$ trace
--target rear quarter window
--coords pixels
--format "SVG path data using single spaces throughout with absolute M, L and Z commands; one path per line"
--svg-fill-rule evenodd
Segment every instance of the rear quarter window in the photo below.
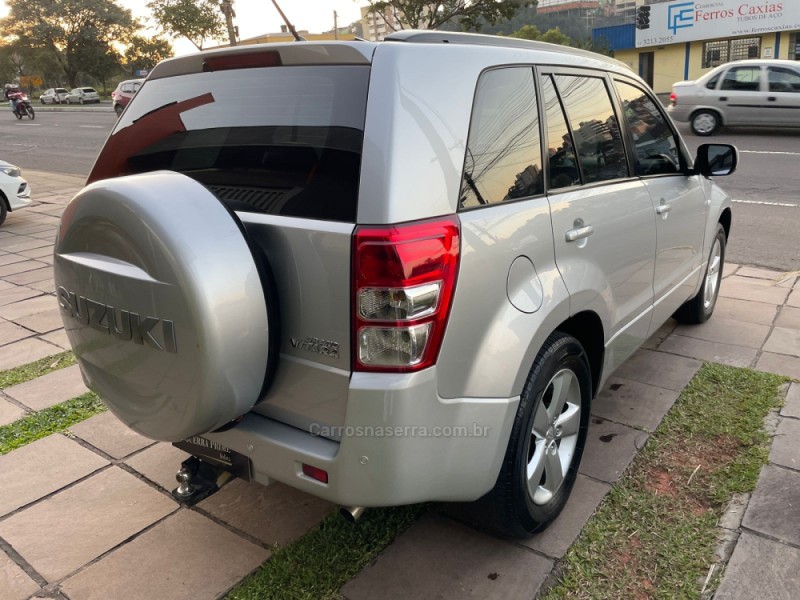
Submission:
M 97 161 L 89 180 L 164 169 L 182 172 L 206 186 L 233 210 L 350 222 L 355 222 L 369 72 L 369 65 L 271 67 L 192 74 L 148 81 L 134 97 Z

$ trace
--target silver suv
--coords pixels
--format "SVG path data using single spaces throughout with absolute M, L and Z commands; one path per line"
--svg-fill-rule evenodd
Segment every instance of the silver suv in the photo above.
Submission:
M 709 177 L 733 172 L 737 158 L 733 146 L 706 145 L 693 162 L 672 123 L 646 85 L 622 64 L 595 54 L 541 43 L 445 32 L 403 32 L 382 42 L 296 43 L 217 50 L 166 61 L 155 68 L 118 122 L 90 175 L 90 183 L 65 209 L 55 249 L 55 276 L 64 322 L 87 383 L 130 428 L 153 439 L 169 441 L 195 455 L 181 468 L 176 496 L 191 502 L 216 489 L 220 468 L 264 484 L 277 480 L 359 512 L 361 508 L 431 501 L 477 502 L 476 518 L 501 532 L 522 536 L 543 529 L 561 510 L 573 486 L 586 439 L 591 402 L 610 374 L 671 316 L 692 324 L 707 320 L 714 309 L 731 221 L 730 201 Z

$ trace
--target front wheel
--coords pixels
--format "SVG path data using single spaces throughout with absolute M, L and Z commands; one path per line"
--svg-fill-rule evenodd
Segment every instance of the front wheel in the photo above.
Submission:
M 492 521 L 484 524 L 504 534 L 518 537 L 527 536 L 545 529 L 561 512 L 572 490 L 577 474 L 587 435 L 592 394 L 591 373 L 586 353 L 578 340 L 568 334 L 553 332 L 538 353 L 524 386 L 501 472 L 494 488 L 478 502 L 487 505 L 483 514 Z
M 32 106 L 28 106 L 30 107 L 27 107 L 27 115 L 30 120 L 33 120 L 35 117 L 35 112 Z
M 726 237 L 724 227 L 718 223 L 701 288 L 697 294 L 678 309 L 673 317 L 680 322 L 687 324 L 701 324 L 708 320 L 713 313 L 719 293 L 724 265 L 726 245 Z
M 80 98 L 79 100 L 79 104 L 82 105 L 84 104 L 84 102 L 83 98 Z
M 114 106 L 114 110 L 116 114 L 118 117 L 122 114 L 123 110 L 123 108 L 121 105 L 117 104 Z
M 719 115 L 711 111 L 706 111 L 702 110 L 697 112 L 692 116 L 691 123 L 691 128 L 694 134 L 700 136 L 710 136 L 718 129 L 720 122 Z

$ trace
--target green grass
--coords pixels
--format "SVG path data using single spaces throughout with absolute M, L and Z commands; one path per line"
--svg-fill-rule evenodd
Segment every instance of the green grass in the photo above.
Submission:
M 0 389 L 4 389 L 11 386 L 23 383 L 63 368 L 76 364 L 75 357 L 71 351 L 67 351 L 53 356 L 46 357 L 37 361 L 12 369 L 0 372 Z
M 763 419 L 771 409 L 781 405 L 778 388 L 787 380 L 779 376 L 707 363 L 687 387 L 624 477 L 614 487 L 560 565 L 558 582 L 542 596 L 547 600 L 570 598 L 600 599 L 643 598 L 691 599 L 700 597 L 702 585 L 714 561 L 713 553 L 716 543 L 716 524 L 734 493 L 753 491 L 760 469 L 768 460 L 769 437 L 763 428 Z
M 0 456 L 15 449 L 54 433 L 65 431 L 71 426 L 106 410 L 105 406 L 93 392 L 88 393 L 40 411 L 32 413 L 10 424 L 0 427 Z
M 94 393 L 90 392 L 78 397 L 40 411 L 30 413 L 24 417 L 8 425 L 0 426 L 0 455 L 57 432 L 63 432 L 71 426 L 105 410 L 105 406 Z M 5 389 L 70 366 L 77 363 L 72 352 L 67 351 L 60 354 L 44 358 L 13 369 L 0 372 L 0 389 Z
M 424 504 L 398 508 L 374 509 L 367 510 L 355 526 L 348 523 L 336 514 L 329 515 L 304 537 L 284 548 L 277 550 L 268 562 L 241 583 L 225 597 L 229 600 L 314 600 L 339 598 L 339 589 L 372 560 L 397 536 L 415 521 L 424 509 Z

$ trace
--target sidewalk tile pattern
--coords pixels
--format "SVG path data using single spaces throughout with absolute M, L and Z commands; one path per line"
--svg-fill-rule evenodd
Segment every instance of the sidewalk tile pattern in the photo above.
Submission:
M 268 558 L 270 552 L 243 539 L 195 512 L 181 510 L 127 544 L 122 546 L 63 583 L 63 590 L 70 599 L 93 600 L 107 600 L 120 597 L 121 589 L 126 600 L 215 600 Z
M 378 598 L 385 600 L 402 600 L 435 598 L 441 600 L 472 598 L 532 598 L 549 573 L 553 565 L 551 561 L 511 542 L 479 533 L 470 528 L 442 518 L 426 515 L 393 542 L 374 564 L 370 565 L 342 589 L 342 594 L 349 600 L 371 600 Z
M 20 555 L 49 582 L 61 579 L 177 509 L 177 504 L 170 498 L 156 491 L 132 475 L 113 466 L 0 522 L 0 536 L 13 546 Z M 30 535 L 30 531 L 38 531 L 38 535 Z
M 86 476 L 108 464 L 106 460 L 64 436 L 55 434 L 22 447 L 0 457 L 0 517 L 58 490 Z

